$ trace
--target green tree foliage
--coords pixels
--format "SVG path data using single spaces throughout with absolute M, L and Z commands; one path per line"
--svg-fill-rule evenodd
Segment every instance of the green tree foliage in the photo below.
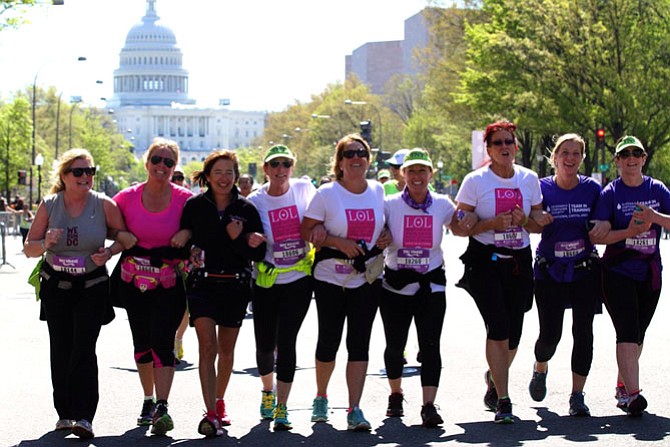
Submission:
M 30 7 L 34 7 L 36 4 L 36 0 L 2 0 L 0 3 L 0 31 L 9 28 L 16 28 L 27 22 L 24 17 L 24 16 Z
M 1 162 L 0 179 L 1 190 L 6 197 L 10 197 L 12 193 L 24 196 L 24 191 L 18 190 L 18 171 L 29 166 L 30 156 L 31 129 L 30 122 L 30 104 L 23 98 L 18 98 L 11 102 L 0 107 L 0 158 Z
M 662 0 L 652 2 L 633 0 L 530 0 L 522 2 L 511 0 L 484 0 L 483 11 L 490 20 L 467 27 L 468 65 L 462 76 L 462 101 L 484 117 L 506 116 L 514 120 L 531 135 L 557 134 L 571 131 L 580 133 L 592 141 L 596 128 L 602 126 L 606 129 L 608 154 L 604 162 L 610 161 L 615 141 L 624 134 L 634 134 L 642 140 L 649 153 L 649 167 L 657 149 L 665 147 L 670 139 L 670 115 L 664 112 L 670 98 L 670 68 L 667 63 L 669 51 L 666 43 L 670 35 L 670 2 Z M 586 166 L 588 172 L 598 160 L 592 150 L 588 155 Z

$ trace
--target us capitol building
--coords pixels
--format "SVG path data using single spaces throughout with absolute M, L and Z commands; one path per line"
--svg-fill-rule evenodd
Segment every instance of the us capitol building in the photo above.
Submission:
M 159 19 L 155 6 L 156 0 L 147 0 L 146 12 L 140 24 L 136 25 L 128 32 L 124 46 L 120 53 L 119 68 L 114 71 L 113 96 L 107 103 L 107 108 L 114 113 L 118 129 L 133 145 L 135 155 L 142 155 L 156 136 L 176 140 L 180 147 L 181 164 L 202 160 L 215 148 L 235 149 L 250 146 L 253 139 L 262 135 L 265 125 L 266 112 L 228 110 L 229 100 L 220 100 L 218 107 L 200 108 L 188 96 L 189 78 L 187 70 L 182 67 L 182 52 L 177 46 L 176 37 L 172 30 L 157 23 Z

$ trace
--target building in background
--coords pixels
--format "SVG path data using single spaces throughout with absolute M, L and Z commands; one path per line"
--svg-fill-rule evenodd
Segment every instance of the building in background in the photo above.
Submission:
M 429 7 L 405 20 L 404 27 L 404 39 L 399 41 L 369 42 L 362 45 L 345 57 L 345 77 L 355 74 L 361 81 L 369 86 L 372 93 L 380 95 L 384 93 L 384 86 L 394 75 L 399 74 L 413 76 L 423 71 L 416 56 L 416 51 L 426 47 L 429 42 L 428 24 L 425 15 L 430 12 Z
M 193 99 L 188 98 L 189 80 L 188 71 L 182 67 L 182 54 L 173 31 L 167 27 L 157 23 L 159 19 L 155 6 L 156 0 L 147 0 L 146 12 L 141 23 L 133 26 L 127 35 L 125 45 L 121 51 L 119 68 L 114 71 L 114 95 L 107 103 L 107 108 L 114 113 L 117 127 L 133 145 L 136 154 L 142 154 L 154 137 L 164 137 L 177 141 L 181 150 L 179 163 L 183 165 L 191 161 L 201 161 L 215 148 L 235 149 L 250 146 L 253 139 L 262 135 L 265 125 L 266 112 L 235 111 L 228 108 L 229 100 L 221 99 L 217 107 L 199 108 Z

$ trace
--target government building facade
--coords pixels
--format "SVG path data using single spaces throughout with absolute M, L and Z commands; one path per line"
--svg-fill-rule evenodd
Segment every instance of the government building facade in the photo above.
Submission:
M 182 52 L 178 47 L 174 32 L 167 27 L 157 23 L 159 19 L 156 10 L 156 0 L 147 0 L 146 12 L 140 24 L 136 25 L 128 32 L 124 46 L 120 53 L 119 68 L 114 71 L 113 96 L 107 103 L 108 111 L 114 114 L 118 130 L 131 142 L 135 155 L 142 155 L 155 137 L 163 137 L 176 141 L 180 147 L 180 165 L 193 161 L 201 161 L 215 148 L 237 149 L 250 146 L 254 139 L 262 135 L 265 125 L 266 113 L 258 111 L 235 111 L 228 108 L 229 100 L 219 100 L 219 106 L 203 108 L 197 106 L 194 100 L 188 97 L 189 79 L 188 72 L 182 65 Z

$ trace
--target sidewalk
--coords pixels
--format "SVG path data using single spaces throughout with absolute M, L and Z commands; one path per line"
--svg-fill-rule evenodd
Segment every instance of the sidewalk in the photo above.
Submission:
M 379 316 L 373 329 L 368 376 L 361 406 L 374 429 L 369 433 L 350 433 L 346 431 L 347 394 L 344 373 L 346 354 L 343 341 L 329 390 L 331 412 L 328 424 L 314 424 L 309 421 L 315 389 L 314 355 L 317 333 L 315 305 L 311 307 L 298 339 L 298 367 L 289 403 L 290 419 L 295 428 L 290 432 L 274 433 L 268 421 L 258 421 L 261 383 L 255 365 L 252 319 L 246 318 L 237 343 L 235 366 L 226 401 L 233 422 L 222 439 L 203 441 L 196 430 L 203 411 L 197 367 L 197 339 L 192 327 L 185 333 L 185 360 L 177 369 L 169 407 L 176 426 L 165 438 L 150 438 L 147 429 L 134 426 L 143 399 L 132 356 L 132 344 L 125 311 L 117 308 L 115 321 L 103 327 L 98 345 L 100 404 L 93 426 L 96 434 L 90 445 L 100 446 L 237 445 L 310 446 L 351 445 L 372 447 L 392 445 L 561 446 L 587 442 L 593 445 L 670 445 L 670 395 L 667 391 L 668 349 L 670 334 L 667 299 L 663 296 L 648 333 L 641 365 L 641 383 L 650 408 L 642 418 L 631 419 L 615 408 L 614 391 L 616 369 L 612 326 L 607 313 L 596 317 L 593 368 L 586 387 L 586 400 L 593 417 L 578 419 L 567 416 L 570 385 L 571 315 L 567 313 L 564 337 L 550 366 L 547 397 L 541 404 L 530 400 L 527 389 L 533 362 L 533 345 L 537 336 L 537 317 L 535 307 L 527 314 L 519 352 L 511 370 L 510 391 L 517 420 L 511 427 L 492 424 L 493 414 L 484 410 L 482 400 L 485 388 L 484 326 L 471 298 L 453 286 L 463 272 L 459 259 L 467 241 L 449 235 L 445 242 L 448 284 L 446 317 L 442 343 L 442 379 L 436 402 L 445 421 L 443 428 L 431 430 L 420 427 L 421 393 L 416 337 L 411 333 L 407 348 L 409 364 L 403 381 L 406 417 L 399 419 L 384 417 L 389 389 L 383 370 L 384 336 Z M 36 261 L 20 254 L 20 237 L 7 237 L 7 261 L 17 268 L 0 267 L 0 338 L 4 368 L 0 390 L 1 446 L 35 447 L 72 445 L 73 439 L 52 431 L 57 417 L 52 405 L 47 324 L 38 320 L 38 304 L 26 280 Z M 661 241 L 663 254 L 670 263 L 670 242 Z

